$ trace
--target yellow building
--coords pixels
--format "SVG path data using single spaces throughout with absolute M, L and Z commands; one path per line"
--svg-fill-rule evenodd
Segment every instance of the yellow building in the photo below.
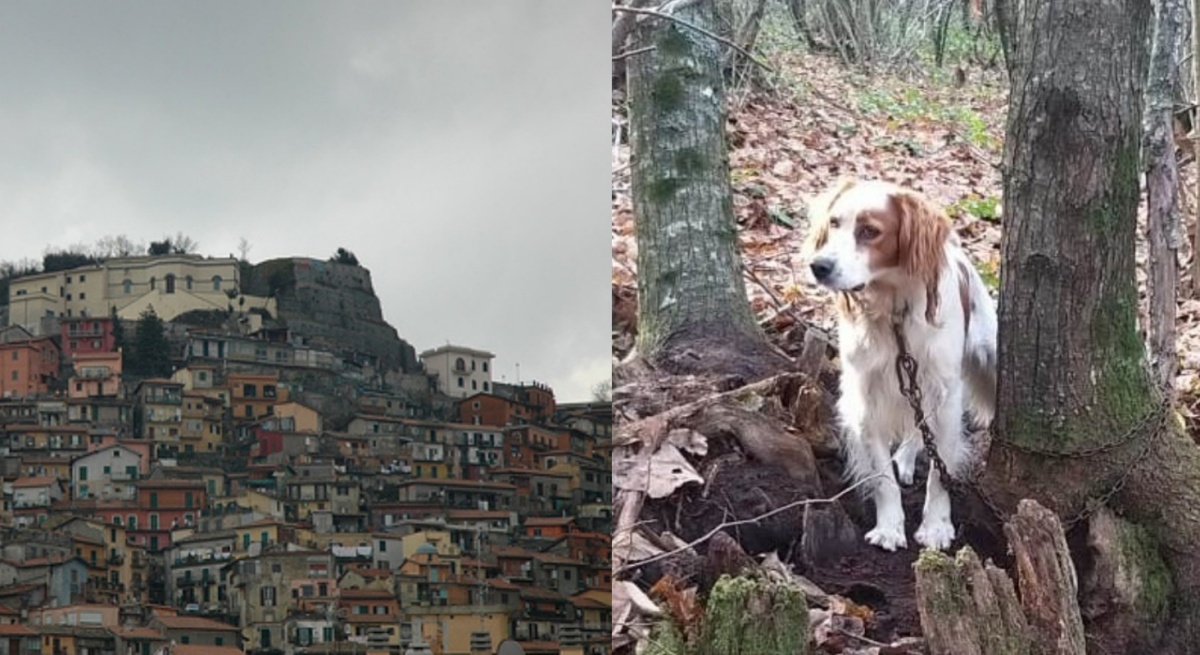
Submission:
M 467 606 L 448 606 L 435 606 L 405 607 L 405 612 L 410 620 L 420 617 L 422 636 L 433 652 L 445 655 L 468 655 L 472 652 L 470 648 L 470 636 L 472 632 L 482 630 L 490 632 L 493 644 L 498 644 L 502 641 L 510 638 L 510 617 L 506 607 L 501 605 Z
M 267 545 L 279 543 L 279 530 L 283 523 L 274 519 L 263 519 L 233 528 L 237 535 L 234 548 L 239 555 L 251 550 L 256 543 L 259 549 Z
M 223 441 L 222 422 L 223 407 L 219 399 L 210 397 L 199 391 L 183 391 L 182 423 L 180 438 L 182 452 L 213 452 L 218 451 Z
M 107 316 L 114 308 L 122 319 L 136 320 L 144 310 L 153 309 L 161 319 L 170 320 L 187 311 L 199 309 L 226 310 L 232 302 L 230 294 L 238 295 L 240 276 L 238 262 L 233 258 L 212 258 L 188 254 L 116 258 L 64 271 L 22 277 L 11 282 L 9 324 L 22 326 L 38 334 L 42 317 Z M 274 299 L 245 296 L 246 302 L 238 301 L 236 306 L 244 312 L 257 307 L 271 310 Z
M 294 401 L 277 403 L 274 408 L 274 414 L 280 421 L 282 431 L 289 432 L 303 432 L 320 433 L 323 428 L 321 415 L 316 410 Z

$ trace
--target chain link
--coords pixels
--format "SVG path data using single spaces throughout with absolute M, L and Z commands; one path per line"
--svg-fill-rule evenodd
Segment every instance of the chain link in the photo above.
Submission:
M 1031 448 L 1003 441 L 1003 447 L 1027 454 L 1056 459 L 1085 459 L 1111 451 L 1131 443 L 1140 436 L 1146 435 L 1142 448 L 1108 489 L 1104 493 L 1086 500 L 1084 508 L 1072 518 L 1062 523 L 1064 531 L 1091 516 L 1110 501 L 1126 484 L 1131 474 L 1149 454 L 1155 437 L 1164 431 L 1163 427 L 1170 410 L 1170 396 L 1164 393 L 1159 403 L 1148 412 L 1118 439 L 1096 446 L 1087 447 L 1072 451 L 1057 451 Z M 946 487 L 971 490 L 1001 522 L 1008 519 L 1008 514 L 992 500 L 978 484 L 972 481 L 956 479 L 950 475 L 944 462 L 938 453 L 935 439 L 924 412 L 922 392 L 917 381 L 918 363 L 909 351 L 900 321 L 893 321 L 893 330 L 898 348 L 895 366 L 900 391 L 912 408 L 916 426 L 921 435 L 925 453 Z

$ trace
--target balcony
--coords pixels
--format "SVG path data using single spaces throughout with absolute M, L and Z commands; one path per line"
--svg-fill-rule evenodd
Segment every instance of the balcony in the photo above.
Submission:
M 119 553 L 113 553 L 108 556 L 107 561 L 108 565 L 113 566 L 119 566 L 123 564 L 125 560 L 124 554 L 117 552 Z

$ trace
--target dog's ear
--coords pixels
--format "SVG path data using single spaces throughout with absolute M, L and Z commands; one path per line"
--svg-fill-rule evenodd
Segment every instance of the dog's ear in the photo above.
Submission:
M 913 192 L 903 191 L 892 195 L 891 200 L 899 219 L 898 242 L 899 263 L 909 276 L 923 281 L 927 292 L 926 320 L 933 325 L 938 309 L 939 301 L 938 286 L 943 266 L 944 253 L 943 247 L 950 234 L 949 220 L 939 208 L 923 196 Z
M 829 232 L 829 213 L 834 203 L 842 194 L 857 183 L 856 177 L 842 175 L 834 185 L 819 195 L 808 206 L 809 222 L 809 231 L 803 252 L 810 256 L 826 244 Z

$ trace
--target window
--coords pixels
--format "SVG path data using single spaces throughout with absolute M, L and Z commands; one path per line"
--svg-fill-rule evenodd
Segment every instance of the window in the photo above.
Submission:
M 156 289 L 156 278 L 151 276 L 150 281 L 150 287 L 151 291 Z
M 180 642 L 183 644 L 188 644 L 190 643 L 190 639 L 189 635 L 185 634 L 181 634 L 183 635 L 180 635 Z
M 245 416 L 248 418 L 253 418 L 254 416 L 253 407 L 249 405 L 245 405 Z
M 192 492 L 185 492 L 185 508 L 192 508 L 194 500 Z
M 243 396 L 247 398 L 253 398 L 257 397 L 257 386 L 252 384 L 243 384 Z
M 149 504 L 151 509 L 155 509 L 158 508 L 158 496 L 157 492 L 151 492 L 149 495 Z
M 132 281 L 127 279 L 122 282 L 123 287 L 123 291 L 125 295 L 131 294 L 132 288 Z
M 251 542 L 251 535 L 247 532 L 242 535 L 242 545 L 244 550 L 248 549 Z
M 19 375 L 18 371 L 13 371 L 12 374 L 12 380 L 14 381 L 18 381 L 19 377 Z
M 86 466 L 79 466 L 79 479 L 82 481 L 86 481 L 88 478 L 88 470 Z
M 19 351 L 13 351 L 12 356 L 12 361 L 18 361 L 19 355 Z
M 166 287 L 166 293 L 171 294 L 175 293 L 175 277 L 173 274 L 169 274 L 165 277 Z
M 374 611 L 374 614 L 381 615 L 387 614 L 387 607 L 382 605 L 377 605 L 373 607 Z
M 213 276 L 212 281 L 214 291 L 221 291 L 221 284 L 222 280 L 220 276 Z
M 128 515 L 128 530 L 138 530 L 138 521 L 136 515 L 130 514 L 132 515 Z
M 185 277 L 185 288 L 189 291 L 193 289 L 193 276 L 189 275 Z
M 482 383 L 482 387 L 485 392 L 489 390 L 489 384 L 486 380 Z
M 460 389 L 464 387 L 464 378 L 458 376 L 457 381 L 457 385 Z
M 265 586 L 261 588 L 261 602 L 262 606 L 275 606 L 276 602 L 275 591 L 275 587 L 271 586 Z
M 70 284 L 72 281 L 72 277 L 70 276 L 66 276 L 66 283 Z
M 472 408 L 476 410 L 479 410 L 481 406 L 479 401 L 474 401 L 472 404 Z
M 84 300 L 86 297 L 86 293 L 84 292 L 80 292 L 79 294 L 79 298 L 80 300 Z
M 81 274 L 79 277 L 79 282 L 81 283 L 86 281 L 86 275 Z
M 106 476 L 111 474 L 111 467 L 109 466 L 104 466 L 103 468 L 103 472 Z
M 205 371 L 199 371 L 197 375 L 198 376 L 198 380 L 202 382 L 206 382 L 207 380 L 207 372 Z
M 477 361 L 473 360 L 471 362 L 471 370 L 474 371 L 476 370 L 476 362 Z
M 222 646 L 224 642 L 224 638 L 219 636 L 218 636 L 214 638 L 214 645 L 217 646 Z
M 377 543 L 379 543 L 378 548 L 379 552 L 386 552 L 387 548 L 387 542 L 383 540 L 381 540 Z
M 477 390 L 477 382 L 476 380 L 472 380 L 472 390 Z
M 159 529 L 159 515 L 155 513 L 149 514 L 149 520 L 150 530 L 155 530 Z

